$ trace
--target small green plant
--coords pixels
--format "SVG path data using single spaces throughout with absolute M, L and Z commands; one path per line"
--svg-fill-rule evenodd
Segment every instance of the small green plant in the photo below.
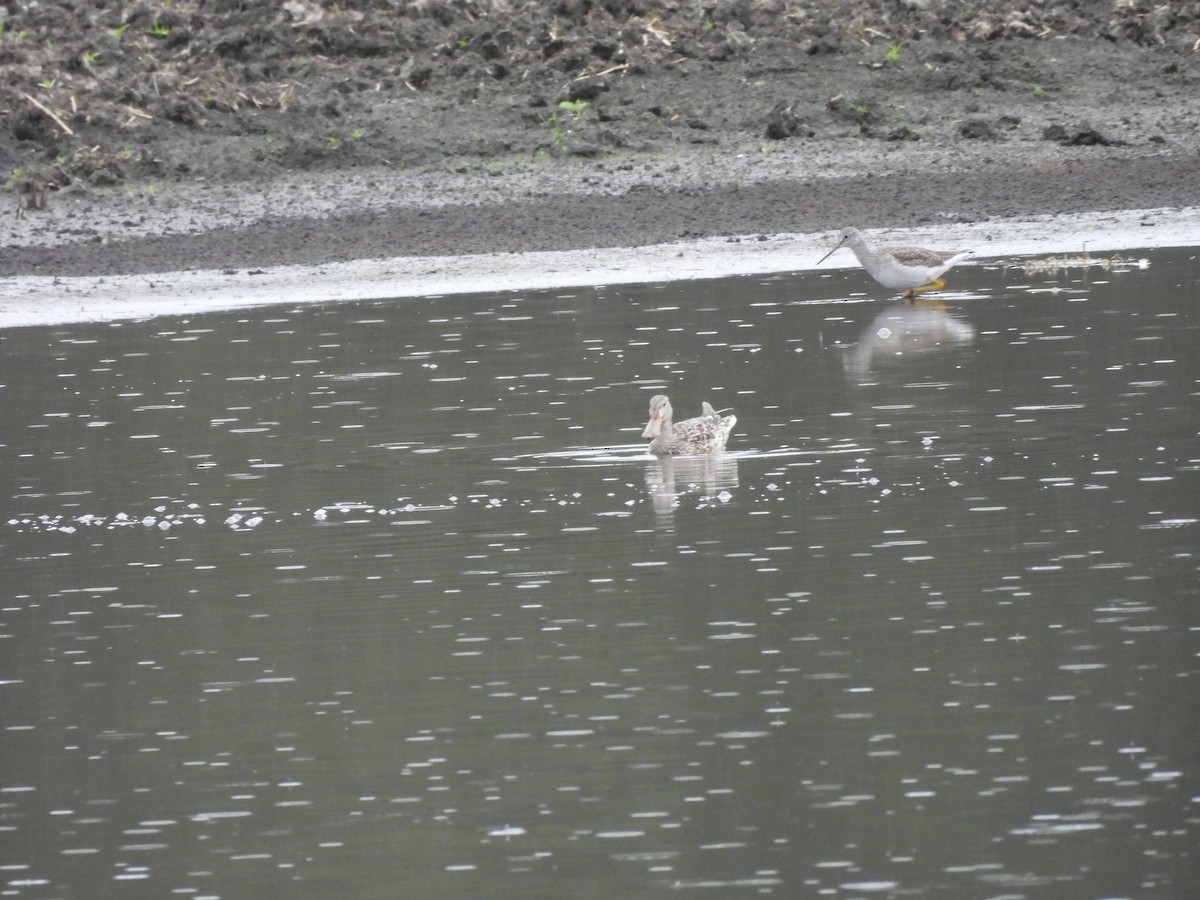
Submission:
M 55 86 L 56 82 L 54 79 L 45 79 L 39 82 L 38 81 L 38 86 L 47 89 L 51 89 Z
M 129 28 L 131 23 L 126 23 L 114 28 L 109 29 L 109 33 L 114 37 L 121 38 Z
M 555 146 L 561 146 L 573 132 L 571 123 L 579 119 L 590 104 L 584 100 L 564 100 L 559 102 L 557 107 L 558 111 L 550 114 L 545 121 L 551 126 L 550 135 Z
M 584 112 L 589 105 L 588 101 L 582 100 L 564 100 L 559 102 L 558 108 L 571 113 L 574 118 L 578 118 L 582 116 Z
M 66 155 L 60 152 L 54 156 L 53 161 L 56 165 L 60 165 L 64 164 L 67 160 Z
M 899 61 L 901 48 L 905 41 L 899 41 L 901 42 L 891 44 L 885 55 L 884 60 L 885 63 L 895 63 Z
M 365 133 L 361 128 L 356 128 L 350 134 L 348 139 L 356 141 L 364 137 Z
M 86 51 L 83 55 L 83 60 L 86 64 L 90 65 L 95 62 L 98 58 L 98 54 L 93 51 Z
M 160 37 L 164 37 L 170 35 L 170 30 L 168 26 L 158 23 L 154 23 L 147 33 L 153 36 Z
M 456 45 L 459 48 L 463 48 L 467 47 L 470 42 L 470 38 L 465 36 L 457 38 Z
M 1033 96 L 1044 96 L 1045 92 L 1044 88 L 1040 85 L 1034 85 L 1032 90 Z

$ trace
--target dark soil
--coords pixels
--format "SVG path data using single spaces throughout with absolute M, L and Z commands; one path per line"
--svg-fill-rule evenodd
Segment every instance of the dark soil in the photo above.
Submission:
M 366 257 L 639 245 L 691 237 L 819 230 L 853 224 L 899 228 L 923 223 L 1098 210 L 1200 205 L 1200 1 L 1081 3 L 1070 0 L 707 0 L 491 0 L 366 0 L 362 2 L 0 0 L 0 166 L 11 212 L 0 225 L 0 274 L 101 274 L 322 262 Z

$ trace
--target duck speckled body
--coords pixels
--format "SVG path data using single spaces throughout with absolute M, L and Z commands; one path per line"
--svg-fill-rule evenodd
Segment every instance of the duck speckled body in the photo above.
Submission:
M 657 455 L 677 455 L 710 453 L 723 450 L 737 419 L 734 415 L 722 416 L 708 402 L 703 403 L 701 416 L 676 423 L 672 422 L 672 409 L 668 396 L 659 394 L 651 398 L 649 405 L 650 418 L 642 436 L 650 441 L 649 450 Z
M 890 289 L 902 291 L 904 299 L 910 300 L 918 293 L 939 290 L 945 285 L 940 276 L 953 266 L 972 254 L 970 250 L 958 252 L 935 251 L 917 247 L 871 247 L 856 228 L 845 228 L 839 233 L 836 245 L 819 261 L 818 265 L 844 245 L 852 250 L 860 263 L 877 282 Z

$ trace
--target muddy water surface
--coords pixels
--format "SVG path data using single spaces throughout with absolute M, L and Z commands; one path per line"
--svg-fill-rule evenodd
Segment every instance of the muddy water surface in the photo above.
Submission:
M 1180 897 L 1200 892 L 1200 703 L 1200 322 L 1195 251 L 1152 251 L 1141 264 L 1024 271 L 962 266 L 939 307 L 887 301 L 860 271 L 577 291 L 256 310 L 189 318 L 0 331 L 0 458 L 5 476 L 0 523 L 0 882 L 11 897 L 158 896 L 245 897 L 252 889 L 290 897 L 659 897 L 663 896 Z M 727 453 L 713 459 L 652 460 L 639 439 L 650 395 L 667 391 L 680 418 L 707 400 L 740 420 Z

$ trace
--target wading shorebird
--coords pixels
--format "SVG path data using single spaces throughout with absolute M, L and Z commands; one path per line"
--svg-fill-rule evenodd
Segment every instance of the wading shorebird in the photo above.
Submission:
M 916 247 L 871 247 L 856 228 L 845 228 L 839 233 L 836 245 L 819 261 L 818 265 L 843 246 L 848 246 L 854 253 L 860 263 L 875 280 L 887 288 L 902 291 L 904 300 L 912 300 L 916 294 L 939 290 L 945 286 L 940 276 L 953 266 L 972 254 L 971 250 L 956 252 L 935 251 Z
M 650 440 L 650 452 L 660 455 L 676 455 L 709 453 L 723 450 L 736 421 L 736 415 L 722 416 L 707 402 L 702 403 L 702 416 L 677 423 L 672 422 L 672 409 L 668 396 L 660 394 L 652 397 L 649 403 L 649 420 L 642 437 Z

